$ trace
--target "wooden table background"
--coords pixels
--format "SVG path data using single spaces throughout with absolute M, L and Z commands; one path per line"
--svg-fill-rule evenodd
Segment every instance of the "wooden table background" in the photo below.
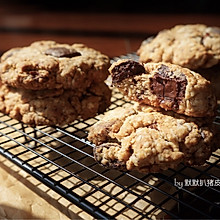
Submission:
M 201 23 L 212 26 L 220 26 L 220 16 L 218 8 L 214 4 L 213 9 L 209 7 L 205 10 L 206 6 L 198 7 L 200 5 L 194 5 L 193 9 L 201 9 L 195 12 L 192 10 L 185 12 L 182 10 L 187 8 L 189 1 L 182 1 L 186 4 L 179 13 L 177 4 L 174 11 L 167 13 L 166 8 L 160 7 L 160 10 L 157 10 L 157 6 L 162 2 L 156 1 L 150 9 L 145 11 L 146 4 L 139 6 L 140 11 L 139 13 L 137 5 L 134 5 L 134 11 L 132 11 L 133 5 L 129 5 L 129 11 L 121 10 L 127 4 L 131 1 L 109 1 L 111 8 L 108 10 L 103 10 L 105 6 L 98 6 L 97 10 L 93 10 L 97 5 L 93 4 L 90 11 L 88 6 L 83 11 L 83 3 L 78 3 L 76 8 L 73 1 L 68 6 L 75 10 L 62 6 L 68 2 L 65 0 L 59 3 L 62 10 L 59 10 L 59 5 L 51 10 L 52 1 L 50 1 L 45 6 L 43 1 L 33 1 L 31 5 L 27 3 L 31 1 L 12 1 L 8 0 L 7 2 L 0 2 L 0 54 L 13 47 L 27 46 L 34 41 L 41 40 L 54 40 L 61 43 L 83 43 L 90 47 L 98 50 L 112 58 L 112 57 L 136 51 L 139 47 L 142 41 L 149 36 L 157 34 L 160 30 L 173 27 L 178 24 L 186 24 Z M 70 211 L 62 211 L 67 217 L 93 219 L 81 211 L 76 206 L 72 205 L 71 212 L 76 214 L 70 215 Z M 7 161 L 1 157 L 0 167 L 8 172 L 13 178 L 15 172 L 12 164 L 7 165 Z M 60 207 L 60 200 L 52 199 L 47 201 L 55 207 Z M 31 190 L 35 196 L 42 194 L 37 187 L 32 187 Z M 21 183 L 24 182 L 26 183 L 20 187 L 24 187 L 24 191 L 27 186 L 25 178 L 20 175 L 18 179 Z M 199 1 L 202 2 L 212 4 L 212 1 Z M 99 5 L 102 1 L 92 1 Z M 83 2 L 88 5 L 88 0 Z M 141 3 L 135 0 L 135 4 Z M 117 3 L 120 7 L 117 11 Z M 0 189 L 4 184 L 0 183 Z M 70 204 L 66 207 L 70 210 Z M 171 1 L 170 5 L 175 1 Z M 18 171 L 15 175 L 19 175 Z
M 61 43 L 83 43 L 112 57 L 132 52 L 137 50 L 144 39 L 157 33 L 161 30 L 166 28 L 170 28 L 178 24 L 203 23 L 212 26 L 220 26 L 220 14 L 211 12 L 214 11 L 209 8 L 208 12 L 201 13 L 190 11 L 186 13 L 175 11 L 172 13 L 166 13 L 165 8 L 162 10 L 153 9 L 145 13 L 144 10 L 138 11 L 136 6 L 133 13 L 130 7 L 129 12 L 117 10 L 117 4 L 112 10 L 112 4 L 110 10 L 101 10 L 100 6 L 95 13 L 94 10 L 86 8 L 84 12 L 82 8 L 74 7 L 74 3 L 68 5 L 73 9 L 66 10 L 68 7 L 67 0 L 63 0 L 67 5 L 64 9 L 60 10 L 56 8 L 51 11 L 49 2 L 46 6 L 42 4 L 27 4 L 27 1 L 19 1 L 15 4 L 10 4 L 10 0 L 7 0 L 8 3 L 0 4 L 0 54 L 13 47 L 24 46 L 29 44 L 34 41 L 41 40 L 54 40 Z M 19 4 L 19 2 L 25 2 L 26 4 Z M 162 1 L 157 1 L 159 5 Z M 143 7 L 147 8 L 145 3 Z M 108 8 L 108 5 L 102 7 Z M 100 3 L 100 1 L 92 1 Z M 203 6 L 203 10 L 207 6 Z M 218 7 L 214 5 L 213 8 Z M 118 0 L 118 3 L 122 1 Z M 183 1 L 187 3 L 189 1 Z M 82 7 L 80 4 L 78 7 Z M 162 11 L 160 14 L 158 11 Z

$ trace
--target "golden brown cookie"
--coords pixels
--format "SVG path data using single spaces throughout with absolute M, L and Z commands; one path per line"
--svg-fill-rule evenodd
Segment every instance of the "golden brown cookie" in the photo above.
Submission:
M 201 24 L 189 24 L 187 25 L 178 25 L 170 29 L 166 29 L 159 32 L 155 37 L 143 42 L 137 52 L 140 57 L 140 62 L 167 62 L 179 65 L 190 69 L 195 70 L 199 68 L 208 68 L 220 63 L 220 27 L 209 27 L 205 25 Z
M 9 115 L 10 117 L 32 126 L 41 125 L 59 125 L 59 126 L 71 123 L 77 118 L 81 118 L 86 119 L 90 117 L 94 117 L 97 113 L 101 113 L 105 111 L 108 106 L 110 105 L 111 91 L 105 83 L 95 83 L 90 86 L 86 91 L 82 92 L 75 90 L 52 89 L 50 90 L 33 90 L 19 89 L 11 87 L 4 85 L 0 85 L 0 111 L 4 113 Z
M 112 77 L 112 84 L 120 90 L 127 99 L 135 101 L 141 104 L 151 105 L 156 107 L 160 107 L 166 110 L 171 110 L 175 112 L 189 116 L 198 117 L 214 116 L 217 104 L 213 89 L 209 81 L 204 78 L 199 74 L 186 68 L 181 67 L 177 65 L 166 63 L 147 63 L 143 64 L 130 60 L 125 60 L 121 59 L 111 65 L 109 70 Z
M 93 83 L 103 82 L 108 77 L 108 68 L 110 64 L 109 58 L 97 51 L 82 44 L 76 44 L 70 45 L 57 43 L 53 41 L 39 41 L 33 43 L 29 46 L 20 48 L 13 48 L 2 55 L 0 67 L 0 77 L 3 83 L 13 87 L 33 90 L 54 89 L 58 89 L 62 88 L 67 89 L 77 89 L 82 91 L 89 87 Z
M 176 168 L 181 162 L 187 165 L 200 165 L 204 163 L 216 149 L 218 141 L 217 140 L 214 126 L 211 120 L 200 118 L 191 118 L 171 112 L 159 112 L 158 109 L 145 105 L 137 105 L 124 108 L 122 107 L 107 112 L 99 122 L 92 126 L 89 132 L 88 139 L 96 145 L 94 149 L 94 155 L 97 162 L 104 166 L 111 168 L 116 168 L 122 170 L 136 170 L 147 173 L 152 172 L 157 172 L 171 168 Z

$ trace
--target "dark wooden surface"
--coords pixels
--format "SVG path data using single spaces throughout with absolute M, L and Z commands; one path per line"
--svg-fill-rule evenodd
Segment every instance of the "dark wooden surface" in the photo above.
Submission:
M 69 10 L 64 11 L 54 10 L 50 11 L 48 8 L 36 7 L 36 5 L 30 5 L 20 4 L 18 0 L 15 5 L 7 1 L 8 2 L 0 3 L 0 54 L 13 47 L 19 47 L 28 45 L 34 41 L 41 40 L 54 40 L 61 43 L 83 43 L 102 52 L 112 58 L 112 57 L 136 51 L 139 47 L 142 41 L 149 36 L 157 34 L 160 30 L 173 27 L 174 25 L 181 24 L 203 23 L 212 26 L 220 26 L 220 14 L 208 12 L 209 13 L 163 13 L 152 13 L 148 11 L 147 13 L 135 11 L 135 13 L 119 13 L 119 11 L 108 11 L 104 12 L 100 11 L 98 13 L 90 11 L 82 11 L 78 12 Z M 74 206 L 76 210 L 75 213 L 79 214 L 78 208 Z
M 203 23 L 212 26 L 220 26 L 220 14 L 208 13 L 200 14 L 202 13 L 124 13 L 106 12 L 108 13 L 83 12 L 50 10 L 43 8 L 36 8 L 36 6 L 19 5 L 1 4 L 0 2 L 0 54 L 13 47 L 25 46 L 34 41 L 41 40 L 54 40 L 61 43 L 83 43 L 90 47 L 99 50 L 109 56 L 112 57 L 131 52 L 136 51 L 144 39 L 149 36 L 158 33 L 161 29 L 170 28 L 175 25 L 179 24 L 198 23 Z

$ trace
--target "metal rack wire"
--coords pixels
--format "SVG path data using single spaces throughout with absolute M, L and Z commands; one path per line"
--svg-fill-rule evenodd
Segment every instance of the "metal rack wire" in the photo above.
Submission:
M 93 158 L 92 152 L 94 145 L 86 140 L 87 134 L 89 127 L 99 120 L 99 116 L 86 120 L 78 120 L 68 126 L 60 127 L 53 127 L 43 126 L 32 128 L 8 117 L 0 113 L 0 153 L 46 185 L 93 216 L 98 219 L 140 219 L 169 218 L 173 219 L 190 218 L 200 218 L 213 219 L 219 217 L 220 209 L 220 155 L 219 151 L 214 152 L 211 158 L 204 166 L 198 167 L 188 167 L 182 164 L 176 169 L 170 169 L 158 174 L 143 174 L 132 172 L 123 172 L 104 168 L 98 165 Z M 126 105 L 122 95 L 118 91 L 113 91 L 112 104 L 109 109 L 113 109 L 119 106 Z M 215 124 L 220 125 L 220 116 L 216 116 Z

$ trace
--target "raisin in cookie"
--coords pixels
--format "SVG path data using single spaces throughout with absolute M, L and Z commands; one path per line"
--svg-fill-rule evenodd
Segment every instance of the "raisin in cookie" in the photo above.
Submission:
M 181 114 L 184 114 L 188 116 L 198 117 L 213 116 L 217 105 L 216 98 L 214 94 L 213 89 L 209 81 L 208 81 L 200 75 L 186 68 L 183 68 L 177 65 L 165 63 L 149 63 L 143 64 L 130 60 L 119 60 L 112 64 L 109 70 L 112 77 L 112 84 L 116 87 L 130 100 L 138 101 L 138 103 L 151 105 L 156 107 L 160 107 L 167 110 L 171 110 Z
M 82 91 L 90 86 L 91 82 L 97 83 L 102 82 L 108 77 L 108 69 L 110 62 L 108 57 L 93 49 L 89 48 L 82 44 L 75 44 L 71 45 L 65 44 L 60 44 L 53 41 L 39 41 L 33 43 L 29 46 L 21 48 L 13 48 L 2 55 L 0 67 L 0 77 L 3 83 L 7 84 L 12 87 L 35 90 L 52 89 L 56 88 L 57 89 L 61 88 L 68 89 L 78 89 Z
M 170 29 L 167 29 L 160 32 L 158 34 L 155 38 L 147 41 L 144 41 L 140 47 L 137 52 L 139 54 L 141 62 L 167 62 L 179 65 L 190 69 L 207 68 L 215 65 L 220 63 L 220 27 L 209 27 L 205 25 L 199 24 L 190 24 L 188 25 L 178 25 Z
M 0 111 L 8 115 L 12 118 L 16 119 L 32 126 L 41 125 L 63 125 L 68 124 L 74 121 L 75 119 L 80 118 L 86 119 L 90 117 L 94 117 L 98 113 L 104 112 L 109 105 L 110 105 L 111 91 L 104 83 L 97 83 L 93 84 L 83 93 L 77 90 L 65 90 L 61 89 L 41 90 L 36 91 L 32 90 L 20 89 L 7 86 L 4 84 L 0 85 Z
M 138 106 L 134 105 L 126 108 L 120 107 L 106 113 L 101 120 L 91 127 L 89 132 L 88 139 L 96 145 L 94 149 L 94 156 L 97 162 L 104 166 L 111 168 L 116 168 L 122 170 L 136 170 L 147 173 L 152 172 L 157 172 L 171 168 L 175 168 L 181 163 L 189 165 L 200 165 L 204 164 L 214 150 L 216 150 L 217 143 L 214 125 L 209 120 L 198 118 L 192 118 L 184 116 L 171 112 L 158 112 L 155 108 L 145 105 Z

